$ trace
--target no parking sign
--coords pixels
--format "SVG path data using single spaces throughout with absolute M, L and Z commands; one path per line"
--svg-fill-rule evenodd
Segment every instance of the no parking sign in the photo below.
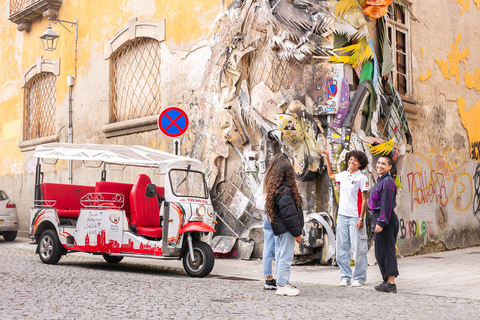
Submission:
M 170 137 L 176 137 L 180 136 L 185 133 L 187 129 L 189 124 L 189 120 L 187 114 L 181 109 L 177 107 L 169 107 L 162 112 L 159 117 L 158 124 L 160 130 L 166 135 Z

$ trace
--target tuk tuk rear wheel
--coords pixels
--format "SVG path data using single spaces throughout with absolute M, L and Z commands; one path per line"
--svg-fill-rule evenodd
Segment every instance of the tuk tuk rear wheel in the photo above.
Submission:
M 38 246 L 38 250 L 39 256 L 42 262 L 46 264 L 56 264 L 60 260 L 61 256 L 64 251 L 64 249 L 55 231 L 51 229 L 46 229 L 42 234 Z
M 195 261 L 192 261 L 190 255 L 190 251 L 186 250 L 183 257 L 183 262 L 184 268 L 188 275 L 195 277 L 203 277 L 208 275 L 213 269 L 215 260 L 213 251 L 211 247 L 207 243 L 199 241 L 193 242 L 193 249 L 194 253 Z
M 118 263 L 122 261 L 123 260 L 123 256 L 112 256 L 107 254 L 103 254 L 103 257 L 106 262 L 111 263 Z

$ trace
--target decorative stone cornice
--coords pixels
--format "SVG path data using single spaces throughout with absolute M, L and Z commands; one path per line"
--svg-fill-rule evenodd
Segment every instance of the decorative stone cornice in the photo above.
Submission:
M 146 37 L 154 39 L 160 42 L 165 40 L 165 19 L 162 19 L 154 21 L 137 21 L 137 17 L 132 17 L 134 18 L 129 19 L 127 25 L 123 27 L 113 36 L 109 39 L 105 40 L 104 51 L 104 58 L 109 59 L 114 52 L 118 49 L 125 43 L 129 41 L 138 37 Z
M 58 11 L 62 3 L 62 0 L 14 0 L 10 2 L 9 20 L 17 25 L 17 29 L 20 31 L 24 31 L 29 32 L 31 28 L 31 23 L 35 20 L 42 17 L 52 18 L 56 18 L 58 14 Z
M 37 57 L 37 58 L 35 63 L 28 67 L 25 71 L 21 73 L 20 85 L 22 89 L 28 81 L 34 76 L 43 72 L 51 72 L 58 76 L 60 75 L 60 57 L 55 60 L 45 59 L 41 56 Z
M 33 150 L 39 145 L 46 143 L 56 142 L 60 141 L 60 136 L 56 134 L 50 136 L 33 139 L 24 141 L 20 141 L 18 144 L 18 148 L 19 147 L 21 152 L 25 152 Z
M 158 122 L 159 114 L 153 115 L 142 118 L 129 120 L 125 121 L 108 124 L 102 127 L 102 130 L 105 134 L 107 138 L 110 138 L 118 136 L 125 135 L 142 132 L 154 130 L 158 130 Z

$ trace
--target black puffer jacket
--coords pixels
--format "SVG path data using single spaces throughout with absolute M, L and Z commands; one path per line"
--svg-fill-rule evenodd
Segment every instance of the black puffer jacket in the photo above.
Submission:
M 271 223 L 273 232 L 276 236 L 284 233 L 288 231 L 295 237 L 302 235 L 302 233 L 304 222 L 303 212 L 301 208 L 297 210 L 291 189 L 284 183 L 277 191 L 274 196 L 274 221 Z

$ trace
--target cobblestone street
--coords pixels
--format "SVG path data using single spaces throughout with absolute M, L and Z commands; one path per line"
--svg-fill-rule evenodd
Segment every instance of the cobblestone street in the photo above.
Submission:
M 407 319 L 477 319 L 480 312 L 480 300 L 453 298 L 438 296 L 401 293 L 393 294 L 378 293 L 373 290 L 362 290 L 332 286 L 298 283 L 301 295 L 297 297 L 277 297 L 273 291 L 264 291 L 262 281 L 211 274 L 205 278 L 190 278 L 179 268 L 159 266 L 142 259 L 114 264 L 108 264 L 100 256 L 71 254 L 63 257 L 57 265 L 44 265 L 34 252 L 36 246 L 21 248 L 12 243 L 0 242 L 1 298 L 0 319 L 192 319 L 251 319 L 256 318 L 279 319 L 311 319 L 315 318 L 338 319 L 348 318 L 365 319 L 382 319 L 386 318 Z

